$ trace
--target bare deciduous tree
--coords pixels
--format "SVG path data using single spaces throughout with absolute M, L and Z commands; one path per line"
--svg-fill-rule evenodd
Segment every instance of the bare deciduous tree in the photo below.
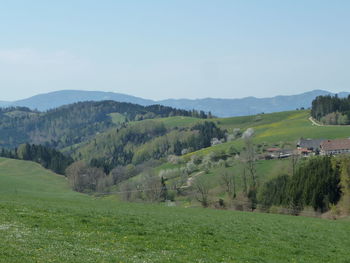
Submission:
M 132 182 L 128 181 L 125 182 L 121 184 L 119 190 L 120 188 L 120 194 L 121 198 L 125 201 L 130 201 L 132 200 L 133 192 L 136 191 L 136 187 Z
M 243 171 L 243 193 L 247 196 L 248 191 L 247 180 L 246 172 L 246 168 L 244 166 Z
M 86 183 L 86 187 L 90 190 L 95 191 L 97 190 L 98 182 L 101 179 L 107 177 L 101 168 L 92 167 L 88 167 L 86 171 L 87 177 Z
M 97 189 L 98 181 L 105 176 L 104 172 L 100 168 L 92 167 L 87 166 L 84 162 L 80 161 L 79 161 L 72 164 L 67 168 L 66 173 L 69 181 L 73 190 L 80 192 L 86 191 L 94 191 Z
M 103 192 L 107 191 L 109 187 L 113 185 L 113 178 L 110 174 L 109 176 L 104 176 L 99 178 L 97 184 L 96 190 L 99 192 Z
M 161 199 L 162 193 L 163 188 L 161 180 L 158 176 L 151 173 L 147 173 L 145 176 L 143 185 L 144 189 L 143 189 L 146 200 L 153 202 L 158 201 Z
M 253 145 L 252 135 L 244 137 L 244 150 L 242 154 L 244 164 L 245 168 L 250 176 L 251 180 L 251 186 L 255 188 L 257 186 L 256 169 L 256 165 L 257 155 L 255 147 L 254 143 Z
M 71 186 L 74 191 L 82 192 L 84 189 L 85 185 L 84 178 L 86 175 L 87 166 L 86 166 L 84 162 L 80 161 L 76 162 L 75 162 L 69 166 L 66 170 L 66 174 L 68 178 L 69 182 Z
M 224 171 L 222 172 L 221 173 L 221 181 L 225 188 L 225 190 L 228 194 L 228 196 L 232 199 L 234 199 L 236 196 L 236 192 L 235 177 L 234 175 L 229 173 L 225 171 Z
M 196 179 L 193 185 L 194 189 L 196 193 L 196 199 L 200 202 L 203 207 L 208 207 L 209 205 L 209 187 L 207 181 L 200 177 Z

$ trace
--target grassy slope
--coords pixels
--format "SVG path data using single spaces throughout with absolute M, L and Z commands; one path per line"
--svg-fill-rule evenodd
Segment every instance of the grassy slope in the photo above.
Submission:
M 299 139 L 302 137 L 307 138 L 325 138 L 329 139 L 338 138 L 346 138 L 350 136 L 350 126 L 343 126 L 321 127 L 313 125 L 308 118 L 310 116 L 309 111 L 291 111 L 253 116 L 233 118 L 229 118 L 220 120 L 220 126 L 230 129 L 237 127 L 244 129 L 252 127 L 256 130 L 255 142 L 260 143 L 265 142 L 269 144 L 273 144 L 281 142 L 285 142 L 294 144 Z
M 174 262 L 349 262 L 349 241 L 350 225 L 348 221 L 331 221 L 309 218 L 203 209 L 189 209 L 156 205 L 118 203 L 112 200 L 95 199 L 70 191 L 64 178 L 47 171 L 34 163 L 0 158 L 0 262 Z
M 126 118 L 123 114 L 119 113 L 115 112 L 117 113 L 110 113 L 109 115 L 111 118 L 113 123 L 119 125 L 117 124 L 121 124 L 124 123 Z
M 155 121 L 162 122 L 165 126 L 166 128 L 185 127 L 189 127 L 197 123 L 205 121 L 204 119 L 195 118 L 191 117 L 175 116 L 176 117 L 171 117 L 165 118 L 155 119 Z
M 243 165 L 237 162 L 234 166 L 225 168 L 221 167 L 211 168 L 208 174 L 203 174 L 202 176 L 206 177 L 211 187 L 209 188 L 213 189 L 218 187 L 222 188 L 221 175 L 224 171 L 230 174 L 235 174 L 236 191 L 238 192 L 243 191 Z M 281 174 L 288 174 L 290 171 L 290 164 L 288 160 L 284 159 L 285 160 L 272 160 L 268 161 L 262 160 L 258 161 L 256 166 L 259 183 L 261 183 L 271 178 Z M 219 189 L 219 193 L 223 193 L 223 189 Z M 198 173 L 197 170 L 194 174 Z M 219 196 L 222 197 L 222 195 Z

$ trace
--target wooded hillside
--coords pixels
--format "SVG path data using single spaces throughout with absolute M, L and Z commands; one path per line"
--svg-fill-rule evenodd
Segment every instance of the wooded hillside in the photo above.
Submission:
M 319 96 L 312 102 L 312 106 L 311 113 L 312 117 L 321 122 L 325 124 L 336 125 L 346 125 L 350 124 L 350 95 L 346 98 L 340 98 L 337 96 Z
M 128 103 L 121 103 L 113 101 L 103 101 L 99 102 L 81 102 L 65 106 L 45 112 L 40 112 L 21 107 L 0 109 L 0 147 L 14 148 L 23 143 L 44 144 L 48 146 L 60 149 L 72 145 L 85 141 L 98 133 L 105 131 L 112 127 L 116 127 L 119 125 L 114 123 L 111 114 L 117 113 L 121 114 L 125 117 L 125 121 L 131 121 L 172 116 L 191 116 L 201 118 L 207 118 L 207 114 L 203 112 L 181 110 L 169 107 L 158 105 L 154 105 L 145 107 L 140 105 Z

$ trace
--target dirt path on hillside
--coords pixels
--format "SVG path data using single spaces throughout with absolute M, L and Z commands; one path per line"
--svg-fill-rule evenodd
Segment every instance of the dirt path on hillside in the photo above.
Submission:
M 312 125 L 319 126 L 325 126 L 318 123 L 311 117 L 309 117 L 310 122 L 311 120 Z
M 192 176 L 188 178 L 186 183 L 185 187 L 189 187 L 192 186 L 193 183 L 195 178 L 200 175 L 204 173 L 202 170 L 201 172 L 199 172 Z

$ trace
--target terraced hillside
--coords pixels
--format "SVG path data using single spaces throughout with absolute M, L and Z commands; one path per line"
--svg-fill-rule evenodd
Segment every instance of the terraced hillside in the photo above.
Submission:
M 113 200 L 113 196 L 108 199 L 95 198 L 70 191 L 65 178 L 43 169 L 35 163 L 0 158 L 0 262 L 179 262 L 349 262 L 349 245 L 350 222 L 346 220 L 332 221 L 310 218 L 193 208 L 166 207 L 162 205 L 136 204 L 127 204 Z

